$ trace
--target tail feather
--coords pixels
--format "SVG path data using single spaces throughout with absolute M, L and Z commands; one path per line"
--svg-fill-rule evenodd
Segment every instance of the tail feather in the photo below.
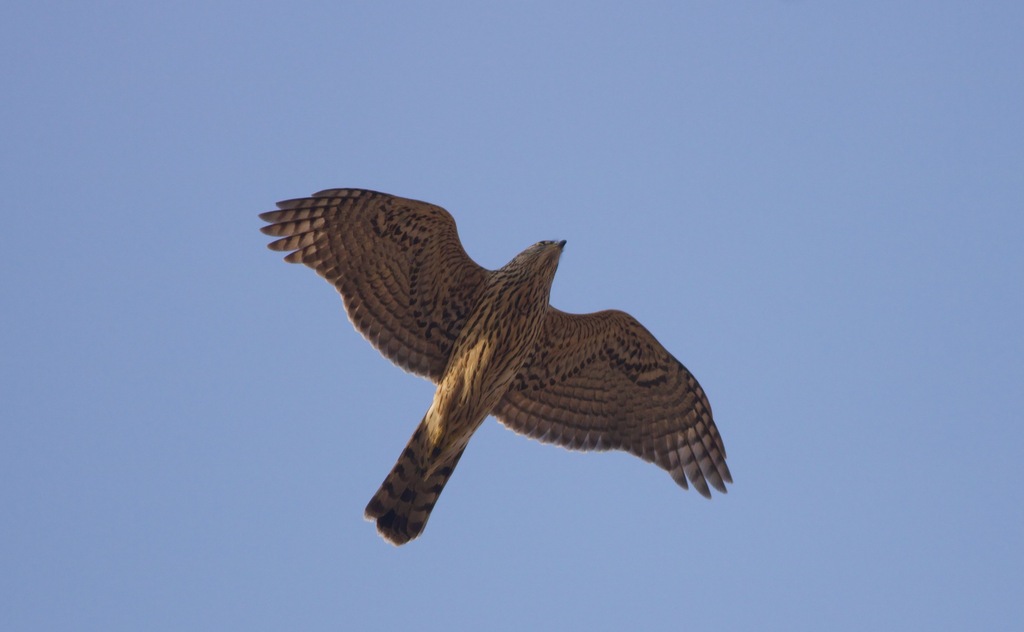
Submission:
M 462 450 L 438 463 L 428 463 L 432 454 L 427 442 L 425 426 L 421 424 L 391 471 L 365 509 L 365 518 L 376 521 L 378 532 L 392 544 L 401 545 L 419 536 L 424 528 L 436 501 L 455 468 L 462 454 Z

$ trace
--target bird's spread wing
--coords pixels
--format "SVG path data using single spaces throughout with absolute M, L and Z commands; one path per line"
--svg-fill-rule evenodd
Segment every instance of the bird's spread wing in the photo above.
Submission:
M 695 378 L 632 316 L 615 310 L 583 315 L 568 314 L 550 307 L 535 350 L 493 413 L 507 427 L 536 439 L 573 449 L 590 450 L 623 449 L 668 471 L 679 485 L 687 489 L 687 478 L 703 496 L 710 496 L 709 484 L 724 493 L 732 479 L 725 461 L 726 453 L 705 394 Z
M 347 313 L 356 328 L 386 357 L 402 368 L 438 382 L 444 370 L 453 344 L 476 301 L 488 271 L 476 264 L 462 248 L 452 216 L 442 208 L 426 203 L 359 189 L 335 189 L 318 192 L 311 197 L 278 202 L 279 210 L 259 215 L 268 225 L 260 228 L 265 234 L 281 238 L 268 245 L 272 250 L 291 251 L 284 260 L 309 266 L 335 286 L 342 296 Z

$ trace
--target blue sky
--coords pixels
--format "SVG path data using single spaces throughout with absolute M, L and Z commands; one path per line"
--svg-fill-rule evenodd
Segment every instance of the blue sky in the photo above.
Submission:
M 0 627 L 6 630 L 563 629 L 1009 630 L 1024 627 L 1024 114 L 1024 4 L 1006 2 L 351 3 L 7 2 L 0 11 L 0 176 L 6 209 L 0 368 Z M 551 299 L 558 308 L 580 312 L 616 307 L 631 312 L 695 373 L 709 395 L 736 484 L 710 501 L 678 488 L 664 472 L 623 454 L 577 454 L 523 439 L 489 419 L 475 437 L 420 540 L 396 549 L 380 539 L 361 513 L 431 401 L 431 385 L 388 364 L 350 327 L 335 292 L 313 273 L 266 250 L 256 215 L 278 200 L 339 186 L 372 188 L 438 203 L 453 212 L 470 256 L 493 269 L 539 239 L 568 239 Z

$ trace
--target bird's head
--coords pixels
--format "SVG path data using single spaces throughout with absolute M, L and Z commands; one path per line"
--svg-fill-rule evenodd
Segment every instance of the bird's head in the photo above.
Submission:
M 519 253 L 506 267 L 524 270 L 530 276 L 540 275 L 547 278 L 549 282 L 553 280 L 564 245 L 565 241 L 546 241 L 536 243 Z
M 523 262 L 535 268 L 552 268 L 552 275 L 557 267 L 562 252 L 566 243 L 566 240 L 556 241 L 546 240 L 535 243 L 517 256 L 516 259 L 522 258 Z

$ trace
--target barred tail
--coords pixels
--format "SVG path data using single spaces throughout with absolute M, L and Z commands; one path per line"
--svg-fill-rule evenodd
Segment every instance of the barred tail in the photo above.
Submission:
M 382 537 L 396 545 L 404 544 L 420 535 L 440 494 L 455 468 L 462 454 L 461 450 L 453 456 L 431 466 L 432 471 L 428 474 L 431 452 L 425 426 L 422 422 L 417 429 L 394 467 L 365 509 L 365 517 L 369 520 L 376 520 L 377 528 Z

